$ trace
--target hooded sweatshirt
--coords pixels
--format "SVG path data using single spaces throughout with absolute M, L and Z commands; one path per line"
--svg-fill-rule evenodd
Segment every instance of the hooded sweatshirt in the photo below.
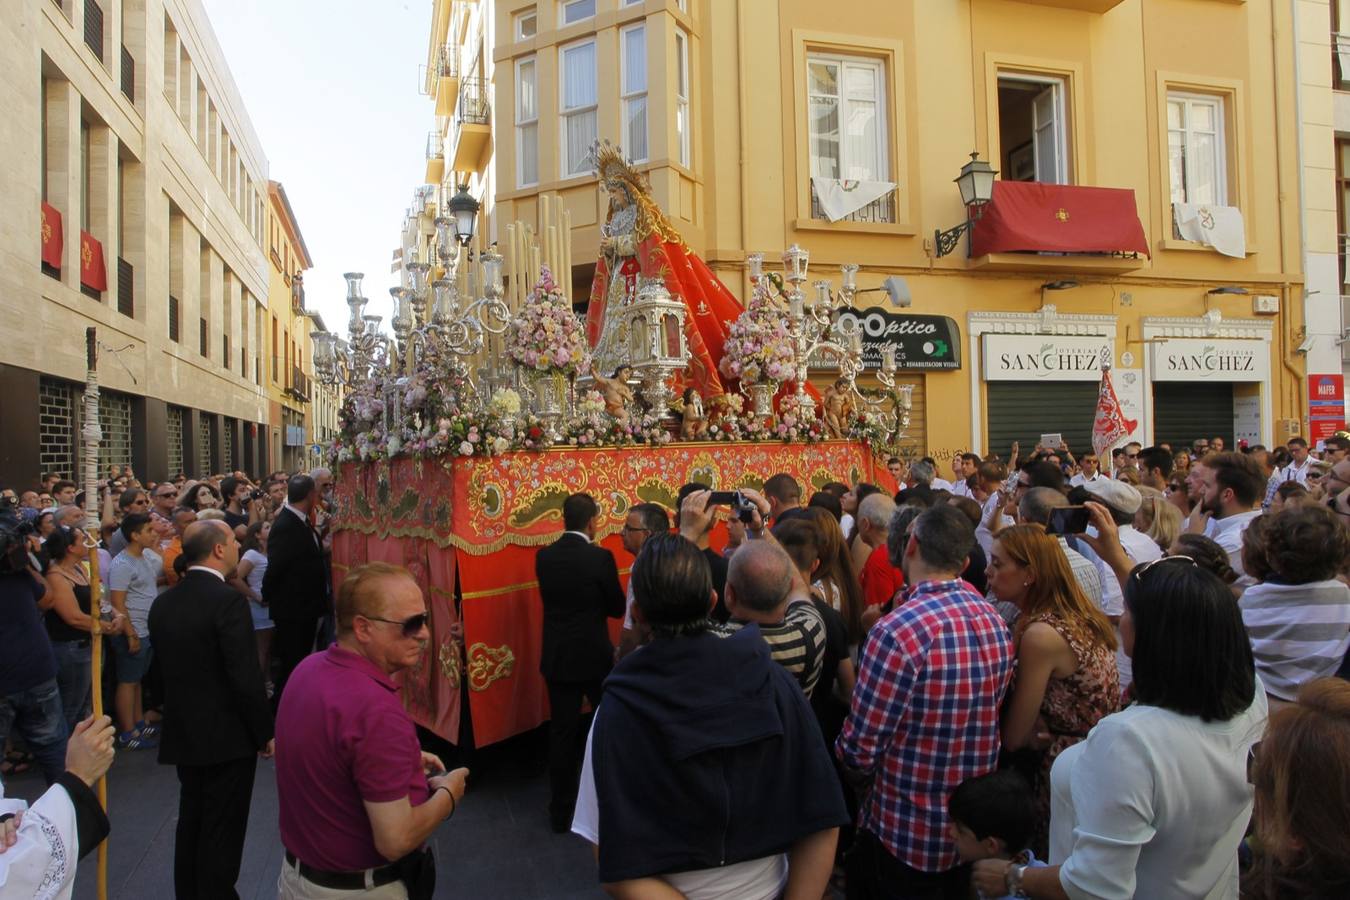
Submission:
M 840 785 L 811 708 L 792 676 L 773 661 L 756 625 L 750 625 L 726 639 L 709 634 L 657 640 L 623 659 L 607 680 L 593 726 L 592 753 L 599 818 L 599 876 L 605 882 L 718 867 L 784 852 L 802 837 L 849 823 Z

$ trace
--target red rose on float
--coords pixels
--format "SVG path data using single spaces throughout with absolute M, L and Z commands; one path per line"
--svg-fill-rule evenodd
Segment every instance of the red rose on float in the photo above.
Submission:
M 542 429 L 536 426 L 531 426 L 527 433 L 529 438 L 536 440 L 540 439 L 543 435 Z

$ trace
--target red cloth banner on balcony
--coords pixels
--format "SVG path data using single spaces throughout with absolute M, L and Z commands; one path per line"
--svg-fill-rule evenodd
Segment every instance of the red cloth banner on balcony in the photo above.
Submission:
M 94 290 L 101 292 L 107 290 L 106 268 L 101 243 L 86 232 L 81 231 L 81 245 L 80 249 L 81 271 L 81 284 Z
M 61 267 L 63 248 L 63 231 L 62 216 L 60 212 L 44 201 L 41 205 L 41 256 L 42 262 L 53 268 L 59 269 Z
M 1133 190 L 1026 182 L 995 181 L 991 202 L 984 207 L 982 218 L 972 227 L 971 255 L 977 257 L 999 252 L 1124 253 L 1149 254 L 1145 232 L 1139 219 Z

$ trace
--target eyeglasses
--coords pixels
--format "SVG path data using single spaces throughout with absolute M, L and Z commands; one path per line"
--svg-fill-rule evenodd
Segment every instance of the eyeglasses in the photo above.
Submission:
M 428 613 L 420 613 L 403 620 L 393 620 L 375 616 L 362 615 L 363 618 L 373 621 L 401 626 L 402 636 L 410 638 L 417 636 L 428 623 L 429 617 Z
M 1317 471 L 1310 471 L 1306 473 L 1306 479 L 1319 479 L 1323 478 L 1326 474 L 1325 472 Z
M 1197 565 L 1196 561 L 1191 557 L 1179 554 L 1177 555 L 1166 555 L 1138 566 L 1134 571 L 1132 576 L 1135 581 L 1142 582 L 1143 576 L 1151 569 L 1160 563 L 1175 561 L 1183 561 L 1193 566 Z
M 634 527 L 625 523 L 620 530 L 624 533 L 641 532 L 650 532 L 650 529 L 642 527 Z
M 166 492 L 159 492 L 154 495 L 156 499 L 161 499 L 175 497 L 177 496 L 177 491 L 170 491 Z

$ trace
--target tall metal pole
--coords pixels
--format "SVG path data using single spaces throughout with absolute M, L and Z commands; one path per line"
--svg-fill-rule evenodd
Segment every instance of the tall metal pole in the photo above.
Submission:
M 100 533 L 100 515 L 98 489 L 98 451 L 102 436 L 99 415 L 99 391 L 97 375 L 97 344 L 96 329 L 90 326 L 86 331 L 87 376 L 84 397 L 84 422 L 81 432 L 83 440 L 83 479 L 85 495 L 86 545 L 90 550 L 87 560 L 91 599 L 90 606 L 91 636 L 91 670 L 93 715 L 96 720 L 104 714 L 102 683 L 101 581 L 99 575 L 98 544 Z M 108 844 L 106 839 L 98 846 L 97 877 L 97 893 L 99 900 L 107 900 L 107 883 Z M 107 811 L 107 779 L 105 774 L 95 785 L 100 807 Z

